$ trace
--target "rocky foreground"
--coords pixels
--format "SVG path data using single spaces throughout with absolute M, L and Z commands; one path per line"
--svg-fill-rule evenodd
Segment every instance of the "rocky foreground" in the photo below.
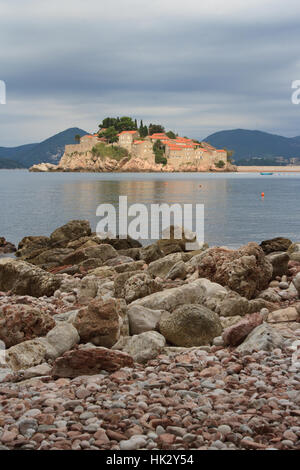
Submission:
M 300 448 L 300 244 L 281 238 L 246 245 L 237 250 L 203 246 L 192 252 L 185 252 L 185 240 L 161 240 L 147 247 L 132 239 L 102 240 L 92 233 L 88 221 L 73 221 L 56 230 L 50 237 L 25 237 L 19 244 L 16 259 L 0 258 L 0 449 L 74 449 L 114 450 L 157 449 L 254 449 L 277 449 L 288 450 Z

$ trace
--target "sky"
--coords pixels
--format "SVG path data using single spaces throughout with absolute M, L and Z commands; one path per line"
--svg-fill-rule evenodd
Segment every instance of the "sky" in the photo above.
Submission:
M 12 146 L 41 141 L 69 127 L 79 127 L 89 132 L 95 131 L 104 117 L 128 115 L 148 123 L 153 122 L 164 124 L 166 128 L 199 140 L 216 131 L 236 128 L 257 129 L 288 136 L 300 135 L 300 106 L 292 103 L 292 82 L 300 79 L 300 30 L 299 26 L 300 0 L 249 0 L 246 4 L 240 0 L 211 0 L 205 3 L 198 0 L 50 0 L 0 0 L 0 79 L 6 82 L 6 104 L 0 104 L 0 146 Z

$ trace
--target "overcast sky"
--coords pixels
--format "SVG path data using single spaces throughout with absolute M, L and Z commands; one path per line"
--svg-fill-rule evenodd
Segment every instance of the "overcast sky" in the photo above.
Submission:
M 7 105 L 0 105 L 0 147 L 40 141 L 67 128 L 76 126 L 92 132 L 105 116 L 129 115 L 145 121 L 163 123 L 167 128 L 195 138 L 203 138 L 218 130 L 238 128 L 257 129 L 289 136 L 300 135 L 300 107 L 291 103 L 292 81 L 300 78 L 300 0 L 251 0 L 246 3 L 239 0 L 211 0 L 205 3 L 197 0 L 0 0 L 0 79 L 7 83 Z

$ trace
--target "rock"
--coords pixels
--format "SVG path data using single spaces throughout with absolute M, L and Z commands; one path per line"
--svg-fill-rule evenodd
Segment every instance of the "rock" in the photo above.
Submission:
M 150 309 L 172 311 L 180 305 L 189 304 L 203 304 L 212 310 L 217 310 L 222 300 L 226 297 L 227 293 L 226 289 L 220 285 L 211 282 L 207 279 L 197 279 L 197 280 L 179 287 L 168 289 L 150 295 L 141 299 L 134 301 L 132 305 L 140 305 Z
M 198 305 L 185 304 L 177 308 L 171 313 L 163 313 L 159 322 L 159 330 L 168 341 L 176 346 L 189 347 L 206 345 L 212 342 L 214 338 L 221 335 L 222 331 L 222 327 L 218 315 L 204 306 Z
M 62 260 L 62 264 L 66 265 L 73 264 L 78 264 L 83 262 L 92 258 L 97 260 L 103 264 L 108 260 L 117 256 L 119 256 L 117 252 L 111 245 L 107 244 L 99 244 L 101 245 L 91 246 L 84 248 L 82 247 L 73 252 Z
M 89 236 L 91 235 L 91 230 L 89 221 L 85 220 L 73 220 L 62 226 L 57 229 L 50 235 L 50 239 L 51 245 L 56 246 L 65 246 L 71 241 L 78 239 L 82 237 Z
M 139 241 L 132 238 L 131 238 L 128 234 L 126 238 L 122 238 L 120 239 L 118 235 L 116 238 L 105 240 L 104 239 L 104 243 L 108 243 L 112 245 L 117 251 L 122 250 L 138 249 L 143 246 L 142 245 Z
M 300 315 L 295 307 L 292 306 L 287 308 L 277 310 L 270 313 L 268 315 L 267 319 L 268 323 L 289 322 L 299 322 L 300 320 Z
M 112 267 L 119 267 L 126 264 L 127 266 L 129 263 L 133 263 L 134 261 L 133 259 L 127 256 L 122 255 L 118 255 L 114 257 L 105 262 L 105 265 Z M 123 272 L 122 270 L 121 268 L 121 272 Z M 134 270 L 133 268 L 132 270 Z
M 50 239 L 45 236 L 31 236 L 27 237 L 24 237 L 21 241 L 18 246 L 18 250 L 15 255 L 22 260 L 28 260 L 37 256 L 42 252 L 50 248 Z
M 300 261 L 300 243 L 298 242 L 294 243 L 293 243 L 289 246 L 288 251 L 287 251 L 290 258 L 290 260 L 295 261 Z
M 271 351 L 275 349 L 280 348 L 283 346 L 284 339 L 276 330 L 265 323 L 263 323 L 257 327 L 249 334 L 244 342 L 237 348 L 237 352 L 246 354 L 250 354 L 256 351 Z
M 6 352 L 6 360 L 9 367 L 16 371 L 22 369 L 27 369 L 43 363 L 46 357 L 47 351 L 46 347 L 40 339 L 36 339 L 32 340 L 26 341 L 9 348 Z
M 125 340 L 122 345 L 122 350 L 131 356 L 135 362 L 144 363 L 150 360 L 155 358 L 162 351 L 166 344 L 166 340 L 161 334 L 156 331 L 148 331 L 143 333 L 130 337 Z M 116 344 L 113 349 L 117 348 Z
M 247 316 L 237 323 L 228 328 L 223 332 L 222 337 L 225 345 L 236 346 L 242 343 L 242 342 L 249 334 L 252 330 L 262 323 L 263 320 L 260 313 L 254 313 Z
M 146 247 L 141 248 L 140 251 L 140 259 L 144 260 L 147 264 L 148 264 L 163 257 L 164 256 L 157 244 L 153 244 Z
M 135 260 L 136 261 L 140 260 L 140 248 L 128 248 L 130 249 L 118 250 L 119 255 L 127 256 Z
M 273 303 L 277 303 L 281 301 L 280 295 L 278 293 L 274 288 L 270 288 L 270 287 L 268 288 L 260 293 L 259 293 L 258 297 L 269 302 Z
M 292 282 L 296 289 L 299 295 L 300 295 L 300 272 L 293 278 Z
M 142 260 L 138 261 L 132 261 L 127 263 L 123 263 L 116 266 L 114 268 L 117 273 L 131 272 L 134 271 L 143 270 L 145 265 L 144 261 Z
M 124 313 L 122 310 L 120 301 L 115 299 L 111 299 L 104 301 L 101 299 L 94 299 L 88 306 L 81 309 L 77 315 L 74 325 L 78 332 L 82 341 L 87 342 L 91 342 L 97 346 L 112 347 L 118 340 L 120 336 L 122 324 L 124 320 Z
M 16 248 L 15 245 L 7 241 L 6 240 L 4 237 L 0 237 L 0 254 L 5 254 L 12 253 L 16 252 Z
M 123 451 L 133 450 L 137 450 L 141 448 L 146 447 L 147 440 L 145 437 L 139 436 L 133 436 L 129 439 L 120 441 L 120 450 Z
M 162 287 L 146 273 L 139 273 L 134 275 L 127 279 L 124 285 L 124 297 L 127 303 L 130 303 L 137 299 L 142 298 L 151 294 L 162 290 Z
M 23 373 L 23 379 L 26 380 L 36 377 L 47 376 L 51 375 L 51 373 L 52 367 L 46 363 L 42 363 L 42 364 L 26 369 Z
M 35 267 L 27 262 L 5 258 L 0 260 L 0 290 L 7 292 L 7 291 L 11 291 L 11 293 L 21 295 L 29 295 L 35 297 L 52 296 L 57 289 L 59 288 L 62 281 L 62 277 L 58 275 L 52 275 L 39 268 Z
M 36 164 L 30 167 L 29 170 L 31 172 L 45 172 L 56 171 L 58 167 L 59 166 L 49 163 L 39 163 L 41 164 Z
M 272 278 L 274 279 L 278 276 L 282 276 L 288 272 L 288 264 L 290 259 L 288 254 L 285 252 L 272 252 L 266 256 L 266 260 L 267 258 L 271 263 L 273 267 L 273 274 Z
M 131 271 L 127 272 L 121 273 L 116 276 L 114 280 L 114 294 L 116 298 L 124 298 L 125 295 L 124 288 L 126 281 L 136 274 L 140 274 L 140 271 Z
M 50 330 L 46 336 L 47 342 L 55 349 L 57 353 L 57 357 L 61 355 L 65 352 L 73 348 L 79 342 L 80 338 L 76 328 L 70 323 L 66 322 L 59 322 L 51 331 Z
M 172 279 L 170 280 L 179 279 L 184 279 L 186 278 L 187 272 L 185 264 L 183 261 L 179 261 L 173 266 L 167 274 L 166 277 L 166 279 Z
M 243 317 L 239 315 L 234 315 L 236 316 L 224 317 L 220 317 L 221 324 L 224 330 L 239 322 L 243 319 Z
M 154 310 L 137 305 L 130 305 L 128 308 L 128 314 L 129 322 L 130 334 L 133 335 L 139 334 L 148 331 L 152 331 L 156 329 L 157 325 L 162 314 L 164 310 Z
M 44 269 L 51 267 L 60 266 L 58 265 L 64 264 L 63 261 L 69 254 L 73 252 L 73 250 L 66 248 L 53 248 L 43 251 L 38 256 L 34 257 L 30 257 L 30 263 L 35 265 L 40 266 Z
M 266 288 L 272 277 L 272 264 L 266 258 L 262 249 L 255 242 L 250 242 L 247 246 L 242 247 L 237 250 L 232 250 L 225 248 L 212 248 L 204 251 L 202 255 L 198 255 L 192 258 L 188 265 L 198 269 L 200 277 L 204 277 L 221 285 L 229 287 L 232 290 L 237 292 L 248 299 L 252 299 L 258 292 Z
M 111 267 L 107 266 L 101 266 L 103 267 L 99 267 L 93 270 L 89 273 L 90 275 L 95 276 L 100 279 L 105 279 L 113 277 L 115 277 L 117 273 L 115 269 Z
M 46 335 L 55 325 L 55 322 L 49 314 L 31 306 L 31 305 L 16 304 L 14 305 L 8 305 L 0 306 L 0 340 L 2 340 L 8 348 L 22 342 L 33 339 L 37 337 Z
M 71 378 L 86 375 L 94 375 L 98 374 L 103 370 L 113 372 L 124 367 L 134 367 L 133 359 L 126 353 L 119 351 L 115 351 L 104 348 L 89 349 L 80 349 L 67 352 L 61 357 L 56 360 L 53 366 L 52 373 L 52 377 L 67 377 Z
M 182 261 L 183 254 L 181 253 L 173 253 L 168 255 L 154 261 L 149 264 L 148 269 L 149 274 L 150 274 L 154 277 L 159 277 L 164 278 L 169 272 L 178 262 Z
M 273 252 L 286 252 L 292 244 L 292 241 L 286 238 L 282 237 L 277 237 L 272 239 L 263 241 L 261 242 L 260 246 L 266 254 L 269 254 Z

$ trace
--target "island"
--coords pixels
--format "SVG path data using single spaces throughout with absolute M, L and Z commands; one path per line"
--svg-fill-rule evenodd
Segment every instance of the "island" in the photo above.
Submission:
M 99 126 L 99 130 L 94 133 L 75 137 L 77 143 L 65 146 L 65 151 L 58 165 L 43 163 L 32 166 L 29 170 L 33 172 L 41 172 L 58 171 L 67 172 L 71 171 L 112 172 L 182 172 L 236 171 L 236 167 L 231 162 L 226 149 L 218 149 L 206 142 L 202 142 L 186 137 L 182 137 L 172 131 L 166 132 L 163 126 L 151 124 L 145 127 L 142 120 L 138 128 L 137 121 L 125 116 L 120 118 L 105 118 Z

